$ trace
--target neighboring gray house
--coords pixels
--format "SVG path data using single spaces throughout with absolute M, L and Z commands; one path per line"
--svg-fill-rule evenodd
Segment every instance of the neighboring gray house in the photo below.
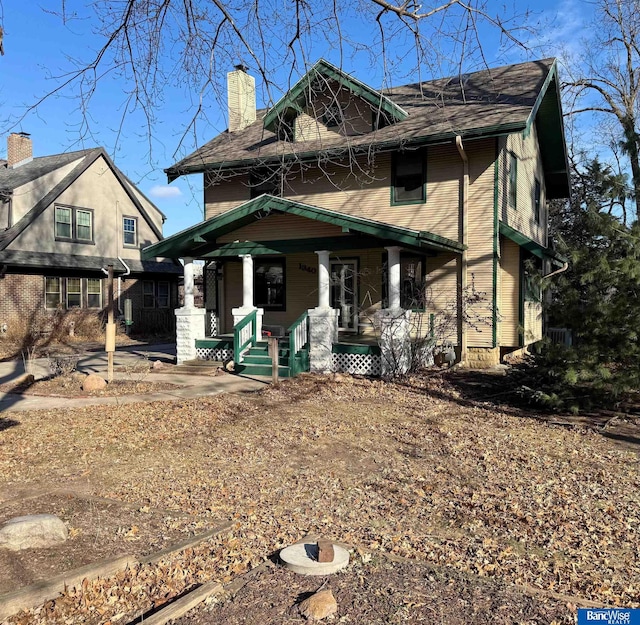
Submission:
M 26 133 L 14 133 L 7 138 L 7 161 L 0 161 L 0 326 L 15 324 L 31 324 L 44 313 L 70 309 L 102 312 L 107 304 L 107 283 L 105 270 L 111 263 L 115 275 L 114 296 L 122 314 L 126 298 L 132 300 L 134 332 L 171 330 L 174 324 L 173 309 L 177 304 L 177 283 L 181 268 L 174 260 L 141 261 L 140 249 L 161 240 L 164 216 L 113 163 L 103 148 L 98 148 L 34 158 L 32 154 L 32 141 Z

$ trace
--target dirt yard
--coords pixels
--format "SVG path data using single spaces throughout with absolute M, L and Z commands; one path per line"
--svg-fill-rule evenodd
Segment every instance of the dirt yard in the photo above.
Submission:
M 169 543 L 178 535 L 197 533 L 226 519 L 235 521 L 232 529 L 159 563 L 139 566 L 109 579 L 86 584 L 41 607 L 9 619 L 8 623 L 129 623 L 206 580 L 228 584 L 287 545 L 311 533 L 353 545 L 353 566 L 328 580 L 302 579 L 271 565 L 252 575 L 236 594 L 207 603 L 182 619 L 181 623 L 303 623 L 295 604 L 326 581 L 337 595 L 339 622 L 574 623 L 575 607 L 591 600 L 598 605 L 640 606 L 640 481 L 637 420 L 626 419 L 624 442 L 609 436 L 606 425 L 542 416 L 466 397 L 441 375 L 394 384 L 338 376 L 305 376 L 250 396 L 219 396 L 188 401 L 12 414 L 0 419 L 0 499 L 3 521 L 13 511 L 56 511 L 74 532 L 58 556 L 60 568 L 80 566 L 73 553 L 97 559 L 125 552 L 145 553 Z M 102 539 L 87 540 L 87 509 L 82 499 L 114 503 Z M 68 512 L 54 491 L 62 488 L 75 502 Z

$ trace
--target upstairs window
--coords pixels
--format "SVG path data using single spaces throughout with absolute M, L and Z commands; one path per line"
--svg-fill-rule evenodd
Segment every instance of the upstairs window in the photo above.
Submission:
M 55 219 L 54 232 L 56 240 L 63 240 L 72 242 L 93 243 L 93 210 L 73 207 L 61 206 L 55 206 Z
M 425 158 L 423 152 L 413 152 L 409 153 L 395 154 L 392 163 L 392 178 L 391 199 L 392 205 L 401 204 L 407 204 L 424 203 L 426 200 L 426 177 Z
M 137 218 L 133 217 L 123 217 L 123 242 L 125 246 L 137 246 Z
M 517 207 L 517 169 L 518 163 L 516 155 L 510 152 L 509 157 L 509 165 L 508 196 L 509 206 L 515 208 Z
M 540 223 L 541 215 L 541 185 L 540 181 L 536 177 L 535 181 L 534 196 L 533 207 L 534 211 L 534 215 L 536 223 Z

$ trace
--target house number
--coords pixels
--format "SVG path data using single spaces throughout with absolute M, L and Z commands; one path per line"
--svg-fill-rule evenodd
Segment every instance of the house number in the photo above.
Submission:
M 308 272 L 312 274 L 316 274 L 317 272 L 317 268 L 308 266 L 308 265 L 301 263 L 299 263 L 299 268 L 300 270 Z

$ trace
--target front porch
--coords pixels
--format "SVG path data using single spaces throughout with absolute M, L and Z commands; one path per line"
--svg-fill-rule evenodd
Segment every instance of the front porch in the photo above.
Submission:
M 144 254 L 182 258 L 184 263 L 184 307 L 176 311 L 178 363 L 195 358 L 224 361 L 233 360 L 235 371 L 267 375 L 271 372 L 271 355 L 267 354 L 266 339 L 277 336 L 279 375 L 291 377 L 302 371 L 338 371 L 368 375 L 384 375 L 389 369 L 406 370 L 412 341 L 411 319 L 432 317 L 424 298 L 429 273 L 445 297 L 456 296 L 460 254 L 464 246 L 430 233 L 409 230 L 269 196 L 262 196 L 147 249 Z M 204 308 L 194 308 L 194 259 L 204 260 Z

